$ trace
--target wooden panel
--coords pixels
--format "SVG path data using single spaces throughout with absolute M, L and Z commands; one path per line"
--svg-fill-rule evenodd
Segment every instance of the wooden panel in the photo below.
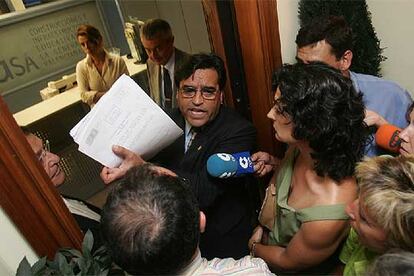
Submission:
M 279 37 L 276 0 L 258 1 L 260 0 L 253 1 L 235 0 L 234 4 L 245 73 L 252 115 L 252 119 L 258 131 L 258 143 L 261 150 L 275 153 L 280 156 L 283 152 L 283 147 L 275 140 L 271 123 L 266 116 L 272 105 L 273 94 L 271 90 L 271 80 L 272 72 L 281 66 L 281 62 L 280 41 Z
M 81 248 L 82 234 L 74 219 L 68 210 L 42 167 L 37 160 L 21 131 L 14 120 L 2 98 L 0 96 L 0 203 L 2 207 L 30 244 L 39 256 L 47 256 L 52 259 L 57 249 L 61 247 L 70 247 Z
M 216 4 L 216 0 L 202 0 L 203 8 L 208 32 L 211 46 L 213 52 L 222 58 L 225 64 L 226 68 L 228 68 L 227 64 L 227 60 L 225 51 L 224 46 L 218 13 Z M 234 108 L 234 101 L 231 89 L 231 76 L 230 77 L 227 71 L 227 80 L 226 85 L 224 90 L 225 98 L 225 102 L 227 106 Z

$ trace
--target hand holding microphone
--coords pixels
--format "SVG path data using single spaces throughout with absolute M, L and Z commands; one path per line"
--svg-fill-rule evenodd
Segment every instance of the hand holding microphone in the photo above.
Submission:
M 401 131 L 401 129 L 393 125 L 386 124 L 379 127 L 375 135 L 376 142 L 378 146 L 389 151 L 397 153 L 400 149 L 400 146 L 402 141 L 399 135 Z
M 254 165 L 255 174 L 260 177 L 262 177 L 267 174 L 273 171 L 276 166 L 281 162 L 273 156 L 266 152 L 260 152 L 262 151 L 254 153 L 251 157 L 251 159 Z
M 390 124 L 388 122 L 388 121 L 379 114 L 372 110 L 366 109 L 365 117 L 364 119 L 365 123 L 369 126 L 375 127 L 379 127 L 382 125 Z

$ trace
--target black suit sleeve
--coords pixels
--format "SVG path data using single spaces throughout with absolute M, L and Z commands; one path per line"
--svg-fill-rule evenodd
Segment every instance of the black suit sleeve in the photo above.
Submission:
M 201 209 L 204 210 L 214 205 L 219 196 L 229 190 L 234 194 L 236 200 L 238 192 L 244 192 L 244 188 L 239 186 L 244 184 L 246 180 L 245 177 L 237 178 L 221 179 L 212 177 L 208 174 L 206 165 L 208 157 L 215 153 L 235 153 L 245 151 L 253 152 L 256 142 L 256 132 L 254 127 L 248 122 L 243 120 L 243 124 L 238 124 L 226 127 L 224 126 L 215 132 L 211 139 L 207 150 L 195 159 L 184 160 L 179 168 L 172 168 L 177 174 L 188 179 L 192 185 L 194 192 L 198 199 Z M 189 170 L 185 168 L 193 166 L 193 162 L 201 164 L 196 170 Z
M 148 69 L 146 69 L 130 77 L 146 92 L 146 94 L 150 96 L 150 88 L 148 78 Z

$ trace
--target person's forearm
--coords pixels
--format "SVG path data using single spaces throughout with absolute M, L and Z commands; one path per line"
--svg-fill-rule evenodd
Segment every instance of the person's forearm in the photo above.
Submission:
M 280 257 L 281 253 L 284 249 L 284 248 L 276 246 L 272 246 L 260 244 L 259 243 L 255 245 L 253 256 L 258 257 L 262 258 L 271 268 L 278 269 L 279 270 L 284 268 L 280 265 Z
M 284 247 L 276 246 L 272 246 L 260 244 L 256 244 L 254 254 L 255 257 L 259 257 L 263 259 L 272 269 L 279 270 L 294 271 L 300 269 L 293 264 L 290 260 L 285 257 L 286 250 Z

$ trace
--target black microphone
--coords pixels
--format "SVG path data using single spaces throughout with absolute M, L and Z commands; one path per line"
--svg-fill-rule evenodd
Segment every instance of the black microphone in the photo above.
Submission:
M 207 170 L 210 175 L 214 177 L 222 178 L 237 177 L 245 174 L 249 174 L 254 173 L 253 162 L 252 164 L 250 152 L 242 152 L 230 154 L 226 153 L 219 153 L 211 155 L 207 161 Z

